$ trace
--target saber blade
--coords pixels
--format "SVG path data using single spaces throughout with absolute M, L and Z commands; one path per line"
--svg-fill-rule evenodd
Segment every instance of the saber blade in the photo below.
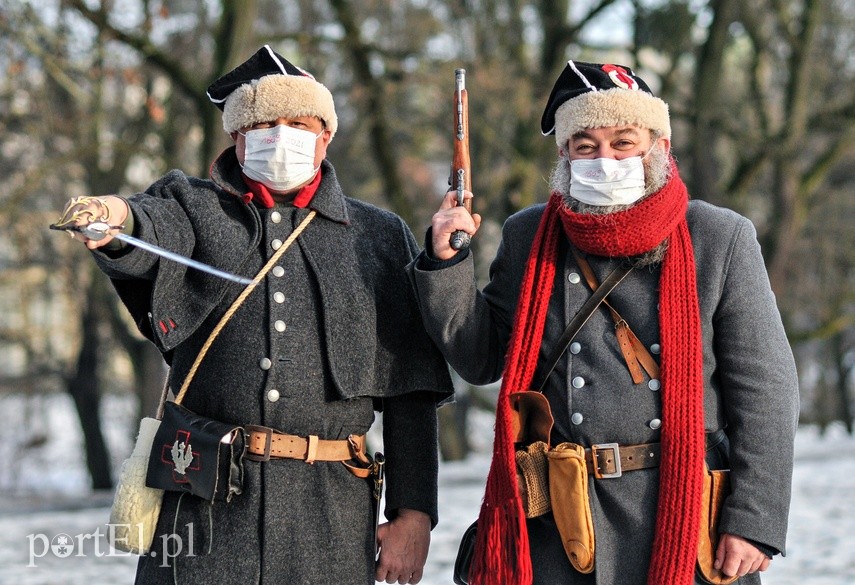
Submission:
M 252 280 L 224 271 L 203 263 L 170 251 L 144 241 L 135 237 L 122 233 L 118 233 L 112 236 L 119 240 L 157 255 L 190 267 L 231 281 L 246 285 L 251 284 Z
M 109 235 L 123 242 L 184 265 L 213 275 L 227 280 L 246 285 L 253 283 L 254 281 L 216 268 L 206 264 L 170 251 L 135 237 L 125 234 L 120 231 L 114 234 L 108 234 L 112 230 L 121 230 L 125 227 L 121 225 L 111 225 L 103 218 L 97 221 L 92 221 L 82 226 L 76 225 L 75 220 L 82 212 L 73 215 L 70 210 L 74 208 L 74 203 L 78 200 L 72 200 L 70 207 L 67 207 L 60 221 L 49 226 L 52 230 L 76 232 L 93 241 L 100 241 Z

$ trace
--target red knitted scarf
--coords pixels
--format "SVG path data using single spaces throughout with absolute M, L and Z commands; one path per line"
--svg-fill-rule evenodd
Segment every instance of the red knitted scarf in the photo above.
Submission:
M 686 188 L 672 163 L 672 177 L 661 190 L 625 211 L 604 215 L 578 214 L 564 207 L 560 193 L 551 195 L 534 240 L 525 270 L 506 360 L 497 408 L 493 457 L 479 519 L 475 554 L 470 571 L 470 583 L 477 585 L 529 585 L 533 580 L 526 523 L 517 483 L 509 393 L 530 388 L 542 339 L 547 307 L 555 274 L 559 239 L 562 232 L 580 249 L 591 254 L 614 257 L 633 256 L 650 250 L 667 238 L 669 242 L 660 277 L 660 321 L 662 400 L 661 460 L 658 511 L 648 581 L 650 585 L 686 585 L 692 583 L 698 543 L 704 449 L 702 355 L 700 323 L 693 249 L 686 221 L 688 196 Z

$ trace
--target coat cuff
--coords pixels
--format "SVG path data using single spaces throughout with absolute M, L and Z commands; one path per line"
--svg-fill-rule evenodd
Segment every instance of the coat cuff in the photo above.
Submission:
M 451 258 L 447 260 L 441 260 L 437 259 L 433 256 L 432 237 L 432 227 L 426 231 L 424 246 L 424 250 L 420 253 L 415 262 L 416 269 L 426 271 L 432 271 L 439 270 L 453 266 L 459 263 L 469 256 L 469 248 L 460 251 Z

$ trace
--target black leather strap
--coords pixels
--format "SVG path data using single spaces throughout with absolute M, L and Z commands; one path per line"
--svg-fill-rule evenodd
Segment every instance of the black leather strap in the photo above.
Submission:
M 612 271 L 582 306 L 570 322 L 545 363 L 548 365 L 544 372 L 542 382 L 537 388 L 537 392 L 542 392 L 548 378 L 556 366 L 558 361 L 577 334 L 593 313 L 606 297 L 632 270 L 633 266 L 621 264 L 618 268 Z

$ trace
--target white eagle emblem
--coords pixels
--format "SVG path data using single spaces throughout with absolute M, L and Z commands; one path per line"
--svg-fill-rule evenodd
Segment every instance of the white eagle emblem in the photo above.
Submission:
M 185 444 L 185 442 L 176 440 L 171 449 L 171 455 L 175 470 L 178 474 L 185 475 L 186 470 L 192 462 L 193 458 L 192 447 L 189 443 Z

